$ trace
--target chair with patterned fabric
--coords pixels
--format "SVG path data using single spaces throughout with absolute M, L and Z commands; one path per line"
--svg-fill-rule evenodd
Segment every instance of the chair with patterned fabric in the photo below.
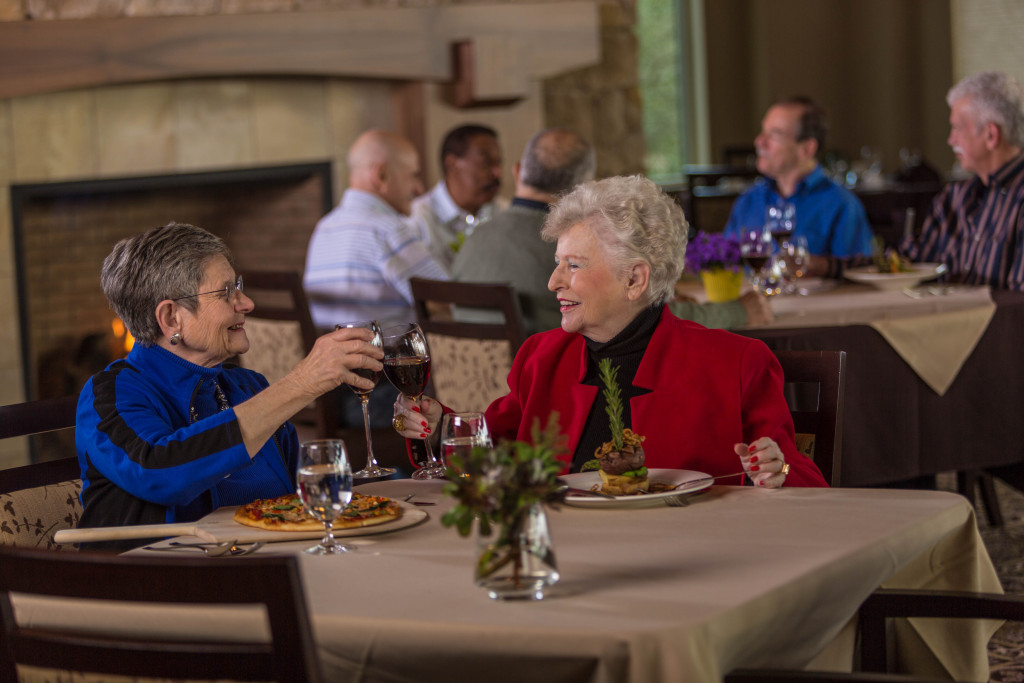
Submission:
M 484 283 L 450 282 L 413 278 L 411 284 L 417 320 L 427 338 L 431 354 L 431 379 L 435 398 L 456 411 L 483 410 L 495 399 L 508 393 L 506 379 L 516 353 L 526 337 L 521 305 L 513 287 L 504 283 Z M 467 322 L 453 319 L 452 306 L 476 310 L 487 309 L 499 313 L 503 322 Z
M 244 271 L 244 291 L 256 304 L 254 311 L 246 316 L 245 328 L 250 344 L 249 352 L 238 356 L 240 366 L 262 373 L 271 384 L 280 379 L 293 369 L 311 350 L 317 337 L 300 273 L 291 271 Z M 337 435 L 337 411 L 333 394 L 328 392 L 295 416 L 293 422 L 314 424 L 319 438 L 332 438 Z
M 0 470 L 0 545 L 10 545 L 58 550 L 75 550 L 74 546 L 56 544 L 52 538 L 58 530 L 76 527 L 82 511 L 79 495 L 82 487 L 77 456 Z M 77 396 L 64 397 L 0 406 L 0 438 L 11 438 L 74 428 Z

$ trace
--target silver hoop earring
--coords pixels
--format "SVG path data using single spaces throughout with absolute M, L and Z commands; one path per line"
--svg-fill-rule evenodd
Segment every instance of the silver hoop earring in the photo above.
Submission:
M 182 338 L 180 333 L 176 332 L 177 333 L 172 334 L 169 341 L 172 346 L 176 346 L 181 342 Z

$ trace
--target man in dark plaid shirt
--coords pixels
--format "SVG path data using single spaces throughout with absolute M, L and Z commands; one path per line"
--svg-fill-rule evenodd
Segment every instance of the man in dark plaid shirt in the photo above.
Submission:
M 1024 156 L 1024 90 L 1019 82 L 1003 72 L 984 72 L 963 79 L 948 92 L 947 101 L 951 109 L 949 143 L 964 170 L 974 174 L 973 178 L 948 184 L 937 197 L 919 235 L 907 238 L 902 245 L 903 252 L 914 261 L 946 263 L 949 281 L 971 284 L 986 284 L 995 288 L 1024 290 Z

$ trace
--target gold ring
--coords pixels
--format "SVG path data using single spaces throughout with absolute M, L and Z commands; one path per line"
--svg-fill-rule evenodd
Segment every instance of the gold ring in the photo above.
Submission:
M 399 414 L 394 417 L 392 424 L 393 427 L 396 431 L 401 432 L 405 430 L 404 419 L 403 415 Z
M 780 473 L 785 476 L 789 473 L 790 469 L 790 465 L 787 463 L 783 463 Z

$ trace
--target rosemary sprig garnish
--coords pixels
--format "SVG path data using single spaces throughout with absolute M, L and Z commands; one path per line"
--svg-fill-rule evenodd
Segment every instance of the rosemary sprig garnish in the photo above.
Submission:
M 603 392 L 606 400 L 606 412 L 609 418 L 612 440 L 616 451 L 621 451 L 623 447 L 623 431 L 624 427 L 622 419 L 623 407 L 621 396 L 621 390 L 617 382 L 618 366 L 613 367 L 610 360 L 606 358 L 599 361 L 598 367 L 599 371 L 599 376 L 604 386 Z

